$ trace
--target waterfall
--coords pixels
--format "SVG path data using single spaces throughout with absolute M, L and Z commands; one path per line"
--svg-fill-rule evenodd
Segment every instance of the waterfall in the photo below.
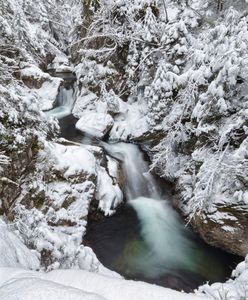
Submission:
M 157 200 L 141 197 L 130 201 L 130 203 L 137 213 L 141 226 L 141 235 L 147 246 L 147 252 L 142 258 L 136 257 L 132 262 L 139 265 L 140 270 L 146 271 L 150 277 L 155 277 L 159 274 L 163 274 L 168 272 L 173 273 L 173 270 L 187 270 L 194 271 L 195 266 L 192 259 L 192 255 L 194 246 L 187 236 L 186 230 L 181 223 L 177 215 L 166 201 Z
M 137 145 L 121 143 L 110 145 L 105 143 L 104 147 L 109 154 L 117 158 L 123 162 L 123 167 L 125 174 L 126 184 L 125 195 L 129 205 L 136 211 L 140 224 L 140 233 L 145 245 L 145 251 L 142 251 L 142 255 L 136 255 L 130 259 L 130 264 L 135 265 L 138 272 L 146 272 L 147 277 L 153 277 L 170 272 L 176 269 L 187 270 L 193 271 L 195 267 L 192 258 L 193 248 L 194 246 L 187 236 L 188 233 L 178 216 L 167 200 L 162 197 L 159 187 L 154 177 L 149 171 L 149 163 L 145 160 L 144 155 Z
M 74 99 L 73 90 L 72 88 L 68 88 L 68 89 L 63 86 L 61 86 L 59 92 L 58 101 L 58 105 L 60 106 L 72 108 L 74 103 Z
M 130 201 L 139 197 L 149 197 L 155 199 L 159 199 L 161 198 L 158 185 L 151 173 L 149 171 L 149 165 L 147 161 L 145 161 L 143 152 L 139 148 L 137 145 L 124 143 L 110 144 L 103 143 L 104 148 L 113 156 L 123 161 L 123 167 L 125 175 L 126 182 L 126 186 L 125 195 L 127 200 Z
M 75 100 L 75 95 L 73 86 L 66 86 L 66 87 L 62 85 L 61 87 L 60 85 L 59 92 L 57 98 L 57 107 L 45 113 L 47 116 L 51 116 L 55 117 L 59 119 L 63 118 L 71 114 Z

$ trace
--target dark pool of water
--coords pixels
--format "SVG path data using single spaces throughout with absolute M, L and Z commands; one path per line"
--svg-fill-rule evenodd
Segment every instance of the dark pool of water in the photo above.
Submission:
M 84 239 L 84 243 L 90 246 L 94 251 L 101 262 L 107 267 L 121 274 L 127 279 L 140 280 L 178 290 L 182 290 L 189 292 L 206 282 L 223 282 L 230 277 L 232 271 L 240 260 L 240 258 L 210 246 L 205 243 L 196 235 L 190 232 L 189 237 L 197 247 L 197 252 L 199 257 L 194 258 L 199 261 L 199 269 L 194 273 L 179 268 L 172 271 L 152 278 L 144 272 L 140 273 L 136 268 L 130 265 L 130 261 L 144 250 L 145 244 L 140 232 L 141 227 L 140 222 L 134 209 L 128 205 L 119 209 L 115 215 L 97 221 L 89 219 L 87 233 Z

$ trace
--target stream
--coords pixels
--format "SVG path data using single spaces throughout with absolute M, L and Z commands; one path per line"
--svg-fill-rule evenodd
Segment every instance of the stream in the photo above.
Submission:
M 201 241 L 185 224 L 179 215 L 172 207 L 170 189 L 169 185 L 149 172 L 149 162 L 138 145 L 123 143 L 110 144 L 87 137 L 75 129 L 76 120 L 71 114 L 74 101 L 74 89 L 62 86 L 58 95 L 57 107 L 45 114 L 58 117 L 61 128 L 61 136 L 69 140 L 89 144 L 96 144 L 104 149 L 108 155 L 122 162 L 122 167 L 125 178 L 125 187 L 124 192 L 125 204 L 121 206 L 113 216 L 95 220 L 89 216 L 87 233 L 84 239 L 84 244 L 92 248 L 103 265 L 129 279 L 140 280 L 179 290 L 190 291 L 207 281 L 214 282 L 225 281 L 231 274 L 232 270 L 238 261 L 236 257 L 214 248 Z

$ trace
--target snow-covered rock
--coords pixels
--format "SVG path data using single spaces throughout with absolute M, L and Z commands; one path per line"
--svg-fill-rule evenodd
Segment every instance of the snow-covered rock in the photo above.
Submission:
M 57 73 L 71 73 L 73 70 L 73 66 L 71 66 L 69 60 L 67 56 L 63 54 L 59 55 L 58 54 L 48 66 L 47 68 L 48 70 L 49 71 Z
M 233 272 L 232 277 L 233 278 L 228 280 L 224 283 L 215 283 L 211 285 L 209 284 L 208 283 L 202 286 L 198 289 L 197 294 L 201 295 L 203 294 L 214 299 L 219 300 L 247 299 L 248 291 L 248 287 L 247 283 L 248 279 L 248 257 L 246 257 L 245 261 L 241 262 L 236 268 Z
M 31 243 L 41 254 L 41 260 L 43 265 L 48 266 L 52 268 L 69 266 L 82 264 L 82 257 L 92 257 L 87 266 L 88 269 L 98 269 L 98 260 L 92 255 L 81 255 L 85 251 L 82 245 L 82 239 L 86 229 L 86 221 L 90 204 L 93 198 L 95 192 L 96 176 L 96 161 L 94 156 L 91 152 L 84 148 L 79 146 L 66 146 L 51 142 L 44 144 L 45 148 L 39 153 L 38 160 L 36 164 L 36 171 L 31 176 L 23 185 L 21 194 L 16 203 L 18 212 L 20 218 L 17 227 L 26 226 L 26 230 L 22 232 L 23 238 Z M 30 180 L 32 180 L 32 191 L 30 194 Z
M 41 107 L 41 110 L 47 110 L 52 109 L 55 103 L 57 95 L 58 95 L 60 85 L 62 81 L 62 79 L 60 78 L 56 78 L 51 76 L 47 73 L 45 73 L 35 66 L 29 66 L 27 67 L 26 67 L 20 71 L 20 76 L 22 80 L 30 89 L 34 89 L 34 93 L 38 95 Z
M 76 124 L 76 128 L 84 133 L 94 136 L 98 138 L 103 138 L 109 131 L 112 127 L 114 123 L 113 119 L 110 115 L 102 113 L 98 113 L 88 112 L 83 115 L 82 115 L 80 119 Z
M 81 172 L 85 172 L 90 175 L 96 175 L 96 171 L 95 167 L 96 163 L 94 155 L 86 149 L 82 147 L 74 146 L 64 146 L 59 144 L 53 143 L 55 144 L 48 144 L 48 146 L 52 151 L 54 155 L 54 159 L 55 163 L 54 168 L 62 172 L 64 177 L 68 179 L 71 175 L 76 176 Z
M 117 184 L 113 182 L 113 176 L 112 178 L 102 166 L 98 171 L 98 179 L 97 185 L 96 198 L 99 202 L 99 208 L 103 211 L 105 215 L 109 215 L 113 214 L 118 206 L 123 200 L 123 194 L 120 188 Z
M 117 175 L 110 176 L 101 164 L 105 164 L 105 159 L 99 147 L 88 146 L 64 145 L 53 142 L 45 142 L 43 149 L 39 151 L 33 172 L 26 176 L 15 204 L 15 213 L 19 216 L 15 226 L 19 231 L 24 241 L 29 244 L 40 253 L 42 267 L 43 266 L 50 269 L 75 267 L 106 274 L 106 270 L 101 264 L 91 249 L 83 246 L 83 237 L 86 231 L 87 220 L 90 209 L 91 202 L 98 198 L 97 207 L 106 215 L 113 213 L 117 206 L 122 200 L 122 193 L 117 183 Z

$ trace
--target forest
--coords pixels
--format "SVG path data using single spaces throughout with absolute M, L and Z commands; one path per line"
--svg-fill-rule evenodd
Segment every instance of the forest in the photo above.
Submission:
M 0 0 L 0 300 L 7 300 L 183 300 L 248 300 L 248 36 L 248 0 Z

